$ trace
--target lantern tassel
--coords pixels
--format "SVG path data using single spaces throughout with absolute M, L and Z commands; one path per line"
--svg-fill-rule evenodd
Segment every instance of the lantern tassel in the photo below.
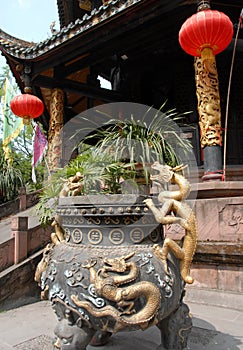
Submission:
M 28 116 L 24 116 L 26 117 L 23 117 L 23 121 L 24 125 L 29 125 L 30 123 L 30 118 Z

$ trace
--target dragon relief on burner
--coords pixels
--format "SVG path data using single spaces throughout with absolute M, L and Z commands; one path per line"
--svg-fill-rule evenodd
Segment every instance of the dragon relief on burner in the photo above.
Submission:
M 71 299 L 77 306 L 85 309 L 91 314 L 97 317 L 107 316 L 111 316 L 116 320 L 116 324 L 113 329 L 113 333 L 124 328 L 128 325 L 135 326 L 139 325 L 140 329 L 146 329 L 155 320 L 160 304 L 161 294 L 159 288 L 154 284 L 152 282 L 146 281 L 135 282 L 139 273 L 138 269 L 134 261 L 128 262 L 126 261 L 136 253 L 134 251 L 127 256 L 123 256 L 119 258 L 105 258 L 103 267 L 97 271 L 95 268 L 97 261 L 92 259 L 82 266 L 90 271 L 90 283 L 94 285 L 97 294 L 109 301 L 113 302 L 115 306 L 108 305 L 101 308 L 95 308 L 90 302 L 81 300 L 75 295 L 71 295 Z M 143 297 L 145 301 L 145 304 L 141 310 L 137 311 L 135 307 L 135 300 Z

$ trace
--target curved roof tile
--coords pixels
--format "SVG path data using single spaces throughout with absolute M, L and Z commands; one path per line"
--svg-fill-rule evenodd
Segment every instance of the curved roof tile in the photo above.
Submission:
M 74 24 L 72 21 L 68 26 L 63 28 L 49 38 L 41 42 L 37 43 L 25 41 L 12 36 L 6 33 L 0 29 L 0 48 L 4 54 L 5 53 L 9 54 L 17 58 L 26 59 L 32 59 L 42 55 L 46 52 L 60 45 L 72 37 L 77 36 L 99 23 L 113 16 L 138 3 L 144 0 L 113 0 L 106 5 L 102 5 L 99 9 L 92 10 L 91 15 L 85 14 L 82 19 L 77 19 Z

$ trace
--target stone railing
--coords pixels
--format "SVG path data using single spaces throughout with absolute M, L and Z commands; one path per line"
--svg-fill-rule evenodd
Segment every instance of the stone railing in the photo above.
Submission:
M 14 238 L 12 238 L 0 244 L 0 273 L 7 268 L 14 264 Z
M 40 226 L 38 220 L 32 217 L 18 217 L 12 217 L 11 228 L 10 227 L 10 222 L 8 227 L 9 233 L 9 239 L 0 244 L 0 284 L 3 288 L 0 287 L 0 311 L 11 309 L 17 307 L 40 300 L 40 289 L 34 278 L 36 267 L 42 256 L 43 248 L 50 240 L 51 227 L 44 228 Z
M 29 257 L 31 255 L 43 248 L 50 240 L 51 227 L 44 228 L 40 225 L 33 227 L 28 227 L 28 217 L 22 217 L 13 217 L 11 224 L 11 238 L 8 240 L 0 244 L 0 272 L 6 269 L 15 264 L 17 264 Z
M 19 197 L 11 201 L 9 201 L 5 203 L 0 204 L 0 220 L 7 217 L 11 215 L 13 215 L 19 212 L 20 204 L 20 199 Z
M 15 199 L 11 201 L 4 203 L 0 204 L 0 220 L 7 217 L 11 215 L 13 215 L 19 212 L 27 209 L 38 203 L 39 198 L 39 194 L 40 194 L 42 190 L 38 190 L 27 194 L 25 189 L 27 188 L 23 187 L 19 189 L 19 196 Z

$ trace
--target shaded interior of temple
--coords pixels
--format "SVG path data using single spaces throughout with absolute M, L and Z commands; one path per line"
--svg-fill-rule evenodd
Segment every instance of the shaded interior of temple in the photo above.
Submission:
M 108 1 L 103 3 L 99 1 L 75 1 L 57 0 L 60 23 L 60 30 L 52 29 L 52 37 L 41 43 L 28 43 L 1 32 L 3 47 L 2 51 L 22 91 L 24 87 L 30 85 L 34 93 L 45 102 L 45 113 L 38 119 L 48 132 L 50 113 L 49 107 L 51 90 L 55 88 L 62 88 L 65 94 L 64 123 L 83 111 L 103 103 L 122 101 L 139 103 L 158 108 L 167 100 L 167 108 L 177 108 L 180 113 L 190 111 L 181 126 L 192 140 L 198 165 L 202 165 L 200 146 L 195 82 L 194 59 L 182 50 L 178 41 L 178 34 L 181 26 L 186 19 L 197 11 L 197 1 L 134 1 L 133 6 L 128 6 L 128 1 Z M 221 101 L 222 125 L 223 129 L 226 110 L 230 71 L 233 66 L 230 91 L 227 163 L 233 165 L 243 164 L 242 142 L 243 124 L 243 104 L 241 96 L 243 92 L 242 75 L 243 33 L 239 31 L 234 60 L 232 67 L 232 56 L 235 40 L 233 40 L 229 47 L 216 57 Z M 241 1 L 211 1 L 211 9 L 223 12 L 229 16 L 234 26 L 235 32 L 239 21 L 242 6 Z M 101 87 L 99 77 L 103 77 L 111 83 L 111 89 Z

